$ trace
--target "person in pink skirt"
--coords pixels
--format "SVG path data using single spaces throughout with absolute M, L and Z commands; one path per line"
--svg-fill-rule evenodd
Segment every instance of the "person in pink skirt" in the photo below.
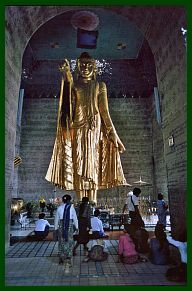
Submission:
M 119 237 L 118 250 L 118 262 L 129 264 L 137 263 L 139 260 L 139 255 L 135 249 L 135 245 L 131 237 L 131 234 L 134 230 L 132 225 L 127 225 L 124 225 L 125 229 L 125 233 Z

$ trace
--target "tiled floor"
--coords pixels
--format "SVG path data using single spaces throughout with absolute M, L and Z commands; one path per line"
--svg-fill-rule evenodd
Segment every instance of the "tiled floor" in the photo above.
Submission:
M 183 285 L 176 283 L 167 281 L 165 275 L 166 270 L 170 266 L 159 266 L 146 262 L 129 265 L 117 263 L 117 240 L 106 240 L 109 254 L 107 261 L 101 262 L 82 262 L 84 258 L 83 251 L 81 245 L 77 250 L 77 256 L 74 257 L 72 267 L 69 274 L 65 274 L 63 266 L 58 264 L 57 249 L 57 243 L 52 241 L 30 242 L 19 242 L 10 247 L 6 259 L 6 271 L 5 282 L 6 286 L 77 286 L 84 285 L 82 286 L 127 285 Z

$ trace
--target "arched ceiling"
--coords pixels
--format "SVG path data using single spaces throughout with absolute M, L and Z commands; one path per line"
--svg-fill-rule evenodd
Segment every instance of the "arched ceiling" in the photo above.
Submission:
M 98 59 L 132 59 L 137 58 L 140 49 L 144 39 L 142 34 L 136 25 L 123 16 L 108 10 L 100 8 L 89 9 L 87 11 L 92 12 L 99 18 L 99 25 L 94 29 L 98 31 L 97 47 L 94 49 L 89 49 L 92 56 Z M 73 59 L 80 55 L 81 52 L 86 49 L 77 48 L 77 31 L 71 23 L 71 19 L 78 10 L 72 10 L 59 15 L 47 22 L 38 29 L 32 37 L 29 44 L 35 59 L 40 60 L 60 60 L 66 58 Z M 126 48 L 120 49 L 117 44 L 125 44 Z M 85 8 L 79 10 L 80 11 L 86 11 Z
M 36 96 L 36 90 L 39 96 L 49 96 L 49 92 L 53 91 L 55 96 L 59 90 L 60 76 L 58 69 L 59 64 L 66 58 L 70 60 L 75 59 L 84 51 L 88 52 L 96 59 L 100 61 L 101 67 L 103 62 L 110 62 L 102 74 L 102 80 L 106 82 L 109 88 L 110 93 L 119 86 L 118 91 L 128 92 L 132 95 L 135 91 L 139 90 L 138 96 L 145 91 L 149 92 L 146 96 L 150 95 L 156 83 L 155 65 L 152 52 L 146 40 L 134 22 L 130 21 L 129 18 L 109 9 L 100 7 L 99 8 L 81 7 L 81 9 L 76 9 L 67 11 L 56 16 L 46 22 L 36 30 L 29 41 L 24 53 L 23 59 L 22 80 L 22 88 L 24 88 L 27 96 Z M 79 27 L 92 31 L 98 31 L 97 47 L 92 49 L 77 47 L 77 31 L 72 20 L 78 12 L 86 14 L 81 19 Z M 115 85 L 114 78 L 118 78 L 117 66 L 121 73 L 121 83 L 119 82 L 118 86 Z M 96 19 L 87 19 L 86 13 L 95 15 Z M 113 77 L 107 70 L 113 70 Z M 92 29 L 95 20 L 98 24 Z M 131 77 L 127 78 L 125 76 L 131 74 Z

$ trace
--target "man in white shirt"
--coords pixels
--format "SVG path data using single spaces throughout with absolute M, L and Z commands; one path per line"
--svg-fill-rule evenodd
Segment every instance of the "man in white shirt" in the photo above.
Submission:
M 48 235 L 49 231 L 49 229 L 50 225 L 48 221 L 44 219 L 45 215 L 45 213 L 41 213 L 39 214 L 39 218 L 36 222 L 35 227 L 35 231 L 34 229 L 35 234 L 38 239 L 43 239 Z
M 128 211 L 128 205 L 130 196 L 134 195 L 133 194 L 133 191 L 129 191 L 131 192 L 128 192 L 126 200 L 123 208 L 122 213 L 124 214 L 127 209 Z
M 63 216 L 65 205 L 66 204 L 61 204 L 63 205 L 60 205 L 57 209 L 55 216 L 54 225 L 55 230 L 57 230 L 59 228 L 59 224 L 60 220 L 64 219 L 63 218 Z M 73 205 L 71 205 L 70 212 L 70 219 L 73 220 L 73 224 L 74 224 L 76 230 L 78 230 L 78 222 L 77 215 L 75 209 Z
M 141 192 L 140 188 L 134 188 L 132 193 L 130 192 L 129 191 L 128 196 L 122 211 L 124 213 L 126 208 L 128 208 L 129 212 L 129 215 L 131 219 L 131 223 L 134 223 L 137 215 L 140 216 L 139 210 L 138 205 L 139 207 L 139 196 Z
M 59 260 L 59 264 L 64 264 L 65 269 L 65 273 L 69 273 L 69 267 L 72 267 L 72 260 L 74 244 L 73 233 L 74 235 L 74 227 L 77 231 L 78 229 L 78 221 L 77 217 L 76 212 L 73 205 L 71 203 L 71 196 L 67 194 L 62 197 L 63 204 L 58 207 L 56 211 L 54 225 L 55 229 L 58 233 L 58 244 Z

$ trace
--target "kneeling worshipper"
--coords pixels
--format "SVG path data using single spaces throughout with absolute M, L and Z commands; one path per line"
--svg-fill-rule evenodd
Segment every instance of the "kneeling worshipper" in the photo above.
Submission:
M 88 246 L 89 249 L 88 254 L 83 261 L 83 262 L 87 262 L 91 260 L 92 261 L 103 261 L 107 260 L 108 256 L 107 247 L 106 249 L 106 244 L 105 240 L 101 239 L 96 239 L 89 241 Z

